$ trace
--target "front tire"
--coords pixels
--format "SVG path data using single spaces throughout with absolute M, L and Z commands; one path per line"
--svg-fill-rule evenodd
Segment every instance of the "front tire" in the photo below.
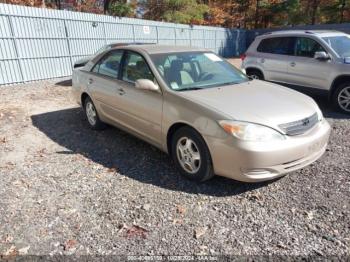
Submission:
M 191 128 L 187 127 L 183 127 L 177 130 L 173 136 L 171 146 L 171 154 L 177 168 L 182 175 L 187 178 L 198 182 L 202 182 L 209 179 L 213 177 L 214 175 L 213 167 L 211 157 L 209 150 L 204 140 L 199 133 Z
M 333 104 L 336 109 L 345 113 L 350 114 L 350 82 L 347 82 L 340 84 L 336 89 L 333 95 L 332 100 Z
M 247 71 L 247 74 L 251 79 L 264 80 L 264 77 L 261 71 L 253 69 L 251 69 Z
M 99 117 L 96 109 L 95 106 L 90 97 L 87 97 L 84 101 L 84 109 L 87 120 L 91 128 L 95 130 L 101 130 L 105 128 L 106 126 L 100 119 Z

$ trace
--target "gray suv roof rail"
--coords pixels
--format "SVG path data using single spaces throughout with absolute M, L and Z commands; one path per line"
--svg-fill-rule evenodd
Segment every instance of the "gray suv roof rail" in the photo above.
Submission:
M 295 31 L 297 31 L 301 33 L 314 34 L 315 34 L 315 33 L 311 31 L 297 30 L 277 30 L 279 31 L 275 31 L 267 32 L 261 35 L 269 35 L 273 34 L 286 33 L 295 33 Z

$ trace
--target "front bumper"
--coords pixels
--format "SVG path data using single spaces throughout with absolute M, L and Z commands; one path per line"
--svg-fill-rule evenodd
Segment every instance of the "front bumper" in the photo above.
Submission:
M 288 173 L 302 168 L 312 163 L 322 156 L 326 149 L 330 133 L 330 126 L 326 120 L 322 120 L 312 129 L 303 135 L 293 136 L 288 136 L 286 140 L 275 142 L 250 142 L 237 140 L 228 135 L 224 138 L 204 137 L 211 153 L 215 174 L 246 182 L 257 182 L 275 179 Z

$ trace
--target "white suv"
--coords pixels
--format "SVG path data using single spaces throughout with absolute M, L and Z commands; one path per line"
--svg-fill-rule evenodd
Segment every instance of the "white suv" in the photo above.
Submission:
M 242 57 L 242 68 L 250 77 L 279 83 L 296 88 L 301 87 L 326 92 L 334 105 L 339 109 L 350 114 L 350 35 L 336 31 L 290 31 L 279 31 L 257 36 L 246 52 Z

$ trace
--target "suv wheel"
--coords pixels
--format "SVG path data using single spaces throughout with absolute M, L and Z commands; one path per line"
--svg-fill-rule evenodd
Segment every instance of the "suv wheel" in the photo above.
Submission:
M 213 177 L 214 175 L 210 152 L 205 142 L 199 133 L 191 128 L 187 127 L 183 127 L 176 131 L 174 135 L 172 140 L 171 149 L 172 157 L 174 161 L 177 168 L 183 176 L 191 180 L 201 182 L 209 179 Z
M 84 109 L 86 117 L 91 128 L 95 130 L 101 130 L 105 128 L 105 124 L 101 121 L 99 117 L 96 109 L 91 99 L 92 98 L 87 97 L 84 102 Z
M 350 112 L 350 82 L 347 82 L 340 84 L 335 91 L 333 97 L 333 103 L 335 107 L 339 110 L 349 114 Z
M 248 70 L 247 73 L 248 76 L 253 79 L 264 80 L 264 76 L 263 75 L 259 70 L 251 69 L 252 70 Z

